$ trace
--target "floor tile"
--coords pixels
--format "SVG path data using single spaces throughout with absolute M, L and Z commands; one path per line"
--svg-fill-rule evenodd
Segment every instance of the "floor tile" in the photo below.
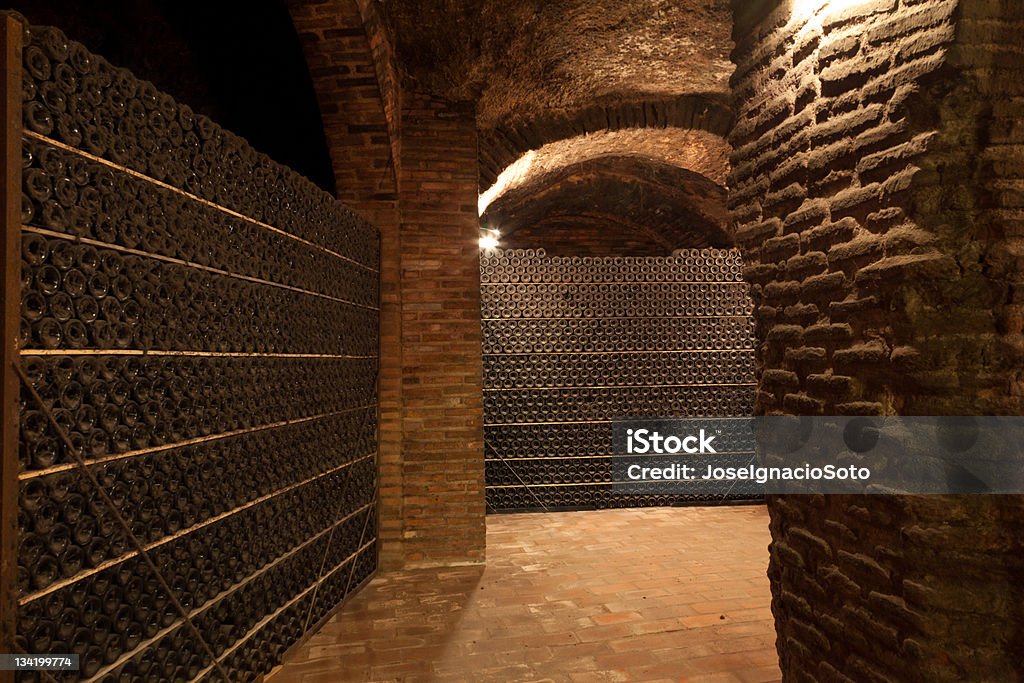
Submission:
M 774 683 L 780 680 L 767 576 L 768 516 L 763 506 L 664 508 L 488 516 L 486 566 L 399 571 L 380 575 L 268 677 L 268 683 L 467 681 L 471 683 L 523 681 L 564 683 L 666 681 L 705 683 Z

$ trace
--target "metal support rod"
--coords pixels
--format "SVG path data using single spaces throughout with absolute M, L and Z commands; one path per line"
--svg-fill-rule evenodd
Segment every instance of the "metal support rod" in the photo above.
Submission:
M 94 473 L 88 466 L 83 457 L 36 390 L 20 365 L 15 363 L 11 366 L 22 385 L 47 418 L 56 433 L 105 506 L 149 569 L 167 596 L 170 603 L 196 638 L 198 643 L 212 660 L 217 671 L 227 679 L 225 672 L 217 659 L 217 655 L 192 620 L 188 612 L 180 602 L 158 566 L 150 556 L 146 547 L 136 535 Z M 90 501 L 98 518 L 99 506 Z
M 215 209 L 233 217 L 243 220 L 277 234 L 299 242 L 311 248 L 319 250 L 373 273 L 379 272 L 376 268 L 369 266 L 323 246 L 228 208 L 204 199 L 172 185 L 155 179 L 134 170 L 32 131 L 23 131 L 24 135 L 62 150 L 69 152 L 150 183 L 165 190 L 175 193 L 197 203 Z

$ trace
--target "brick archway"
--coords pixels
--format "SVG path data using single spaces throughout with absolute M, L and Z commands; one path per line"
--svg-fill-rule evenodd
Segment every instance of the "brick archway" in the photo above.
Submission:
M 325 2 L 288 1 L 288 8 L 299 35 L 319 103 L 336 182 L 336 196 L 379 227 L 381 238 L 381 340 L 394 340 L 401 337 L 401 299 L 397 282 L 400 276 L 399 202 L 401 93 L 392 46 L 377 3 L 366 0 L 329 0 Z M 403 523 L 404 471 L 402 447 L 402 369 L 400 353 L 381 351 L 378 382 L 380 408 L 378 469 L 381 565 L 385 567 L 403 565 Z
M 319 103 L 337 185 L 336 196 L 375 222 L 387 224 L 397 203 L 398 182 L 400 90 L 393 50 L 377 3 L 366 0 L 331 0 L 324 2 L 288 1 L 288 8 L 301 41 Z
M 709 132 L 723 138 L 732 126 L 733 115 L 725 97 L 721 95 L 686 94 L 677 97 L 641 98 L 632 97 L 629 101 L 595 105 L 556 116 L 546 116 L 515 125 L 501 125 L 491 130 L 482 131 L 480 135 L 480 190 L 485 190 L 493 184 L 501 172 L 527 152 L 557 141 L 605 131 L 617 131 L 633 129 L 661 129 L 676 128 Z
M 698 172 L 638 155 L 598 157 L 566 165 L 537 176 L 496 198 L 481 217 L 483 224 L 500 230 L 502 244 L 508 248 L 545 248 L 551 255 L 668 255 L 675 249 L 730 246 L 733 241 L 731 222 L 725 207 L 725 189 Z

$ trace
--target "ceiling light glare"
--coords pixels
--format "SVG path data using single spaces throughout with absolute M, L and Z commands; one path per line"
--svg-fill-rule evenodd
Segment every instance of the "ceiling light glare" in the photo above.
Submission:
M 866 9 L 884 4 L 881 0 L 794 0 L 792 7 L 792 19 L 804 21 L 814 18 L 824 20 L 830 16 L 850 8 L 862 6 Z
M 482 235 L 479 240 L 479 246 L 482 251 L 490 251 L 496 249 L 499 243 L 498 241 L 499 235 L 498 231 L 488 231 L 487 233 Z

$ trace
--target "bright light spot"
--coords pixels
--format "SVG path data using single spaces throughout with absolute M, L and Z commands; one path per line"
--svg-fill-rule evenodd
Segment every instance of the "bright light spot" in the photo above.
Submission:
M 479 240 L 480 249 L 484 251 L 490 251 L 496 249 L 499 243 L 498 240 L 500 234 L 497 230 L 492 230 L 481 236 Z
M 503 171 L 492 186 L 478 197 L 478 215 L 483 215 L 489 205 L 506 190 L 523 179 L 533 164 L 536 154 L 536 150 L 530 150 L 524 154 Z
M 882 0 L 793 0 L 792 19 L 797 20 L 808 20 L 814 17 L 822 20 L 832 14 L 857 6 L 868 8 L 873 5 L 882 5 Z
M 807 20 L 824 9 L 830 4 L 825 0 L 793 0 L 792 11 L 792 18 L 796 20 Z

